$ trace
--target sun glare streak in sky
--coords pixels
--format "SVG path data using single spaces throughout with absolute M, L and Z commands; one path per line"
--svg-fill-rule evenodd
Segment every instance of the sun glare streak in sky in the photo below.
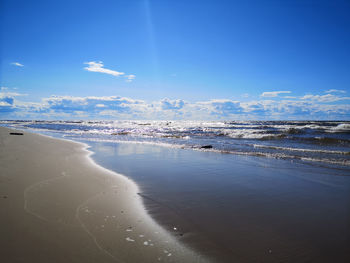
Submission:
M 153 80 L 155 84 L 159 86 L 160 82 L 161 82 L 159 68 L 159 62 L 157 49 L 155 33 L 155 27 L 153 22 L 152 13 L 150 2 L 149 0 L 144 0 L 144 6 L 146 23 L 146 29 L 148 33 L 148 43 L 150 48 L 151 64 L 153 71 Z

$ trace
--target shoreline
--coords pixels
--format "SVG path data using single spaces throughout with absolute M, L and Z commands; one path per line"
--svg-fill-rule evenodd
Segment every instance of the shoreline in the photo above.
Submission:
M 221 262 L 258 262 L 329 262 L 333 259 L 340 262 L 350 256 L 346 252 L 347 224 L 349 216 L 345 208 L 350 204 L 347 197 L 350 189 L 349 176 L 344 176 L 341 171 L 282 160 L 226 155 L 217 155 L 216 153 L 177 149 L 138 144 L 123 144 L 99 142 L 88 142 L 95 154 L 93 157 L 96 162 L 109 169 L 128 175 L 140 186 L 144 203 L 148 212 L 156 221 L 170 232 L 175 225 L 181 234 L 180 240 L 197 250 Z
M 28 205 L 25 222 L 32 220 L 52 225 L 47 233 L 54 233 L 53 227 L 81 230 L 85 233 L 84 244 L 89 240 L 95 252 L 91 254 L 99 259 L 92 260 L 87 256 L 89 262 L 110 262 L 101 259 L 101 253 L 112 262 L 206 262 L 211 259 L 215 262 L 295 262 L 301 261 L 326 262 L 336 259 L 341 261 L 349 257 L 346 249 L 348 213 L 344 208 L 349 206 L 348 195 L 350 189 L 349 178 L 341 171 L 282 160 L 216 154 L 211 152 L 168 148 L 145 144 L 124 144 L 78 141 L 25 131 L 23 136 L 6 136 L 16 143 L 20 151 L 26 150 L 25 158 L 13 157 L 11 169 L 29 159 L 41 164 L 47 164 L 57 157 L 47 170 L 52 171 L 59 169 L 59 176 L 54 177 L 46 175 L 44 179 L 29 184 L 21 204 Z M 21 141 L 25 136 L 32 138 L 39 136 L 41 143 L 29 154 Z M 0 130 L 0 176 L 5 170 L 7 163 L 1 128 Z M 74 174 L 62 170 L 66 162 L 73 164 Z M 80 247 L 75 254 L 80 256 L 87 250 Z M 6 185 L 0 183 L 0 197 Z M 2 225 L 15 225 L 10 219 Z M 67 238 L 71 239 L 78 234 L 68 233 Z M 9 247 L 4 238 L 1 248 Z M 49 261 L 62 262 L 57 256 Z M 62 248 L 75 247 L 77 243 L 69 240 L 73 245 Z M 52 241 L 52 237 L 46 237 L 45 243 Z M 41 152 L 41 157 L 35 156 L 37 151 Z M 51 160 L 41 159 L 51 156 Z M 71 262 L 82 262 L 78 259 Z M 20 181 L 25 179 L 22 174 Z M 30 178 L 34 176 L 32 170 Z
M 23 136 L 8 134 L 15 129 L 0 127 L 0 142 L 1 146 L 0 155 L 2 187 L 0 189 L 6 216 L 1 219 L 4 230 L 2 230 L 1 253 L 3 258 L 10 262 L 30 261 L 43 262 L 86 262 L 156 262 L 208 262 L 205 258 L 179 242 L 176 238 L 156 223 L 146 210 L 139 195 L 139 187 L 134 181 L 125 176 L 105 168 L 96 163 L 91 157 L 93 153 L 87 144 L 64 139 L 53 138 L 45 135 L 29 133 L 25 131 Z

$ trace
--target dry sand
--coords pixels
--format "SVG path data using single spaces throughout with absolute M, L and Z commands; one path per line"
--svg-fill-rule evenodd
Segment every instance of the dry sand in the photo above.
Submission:
M 175 238 L 158 225 L 146 212 L 139 195 L 137 185 L 127 178 L 96 165 L 89 156 L 91 152 L 82 144 L 24 132 L 24 135 L 10 135 L 14 130 L 0 127 L 0 205 L 1 209 L 0 226 L 0 250 L 2 262 L 191 262 L 207 262 L 204 258 L 178 242 Z

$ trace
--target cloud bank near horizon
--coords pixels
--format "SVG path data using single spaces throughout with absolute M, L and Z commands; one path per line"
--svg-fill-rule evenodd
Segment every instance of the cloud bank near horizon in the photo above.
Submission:
M 148 102 L 141 100 L 117 96 L 88 96 L 84 97 L 70 96 L 54 96 L 42 98 L 40 102 L 26 102 L 19 100 L 24 94 L 13 92 L 3 88 L 0 93 L 0 119 L 111 119 L 130 120 L 134 119 L 173 120 L 231 120 L 235 119 L 244 120 L 283 120 L 291 119 L 295 120 L 308 119 L 320 120 L 324 119 L 331 120 L 350 120 L 350 106 L 347 102 L 350 97 L 342 97 L 331 94 L 321 95 L 307 95 L 294 99 L 277 98 L 246 101 L 240 101 L 225 99 L 215 99 L 204 101 L 191 102 L 180 99 L 173 100 L 166 98 L 158 101 Z

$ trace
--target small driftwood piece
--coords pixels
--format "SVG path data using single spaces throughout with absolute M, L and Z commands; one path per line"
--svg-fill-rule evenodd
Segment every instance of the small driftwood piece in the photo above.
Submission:
M 23 133 L 17 132 L 10 132 L 10 135 L 23 135 Z

